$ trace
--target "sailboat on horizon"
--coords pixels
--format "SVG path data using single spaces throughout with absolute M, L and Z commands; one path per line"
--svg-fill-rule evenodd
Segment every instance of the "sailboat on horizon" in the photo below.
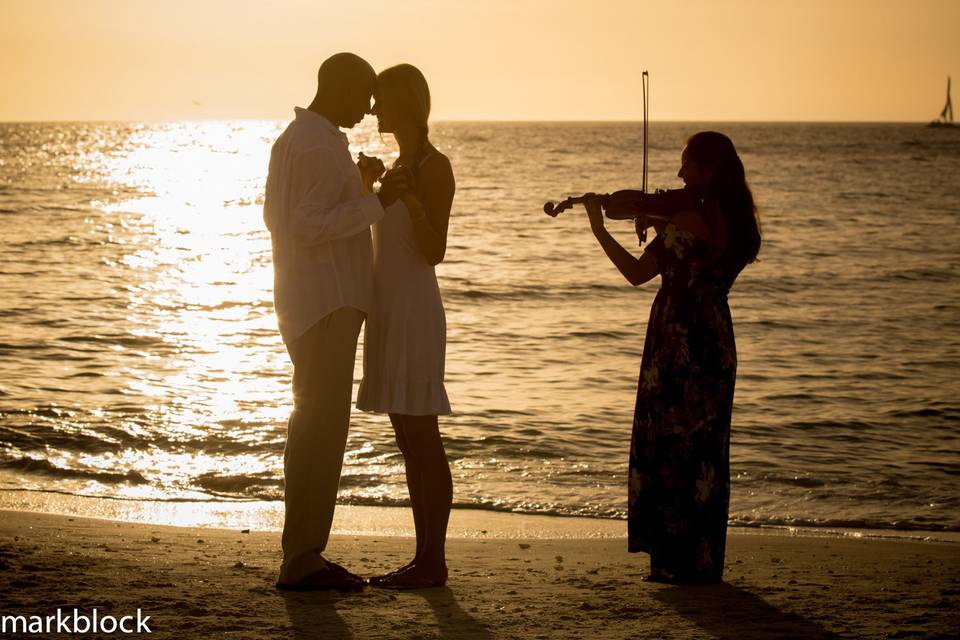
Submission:
M 928 125 L 928 127 L 935 128 L 954 128 L 956 125 L 953 120 L 953 114 L 951 96 L 951 79 L 948 75 L 946 103 L 938 118 L 932 121 Z

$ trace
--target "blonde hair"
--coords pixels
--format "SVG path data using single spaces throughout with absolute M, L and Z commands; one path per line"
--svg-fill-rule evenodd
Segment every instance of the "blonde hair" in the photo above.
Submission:
M 422 132 L 423 138 L 426 139 L 429 129 L 428 121 L 431 107 L 430 92 L 424 76 L 417 68 L 409 64 L 399 64 L 382 71 L 377 78 L 377 85 L 380 95 L 389 95 L 391 102 L 396 105 L 401 114 L 413 122 Z

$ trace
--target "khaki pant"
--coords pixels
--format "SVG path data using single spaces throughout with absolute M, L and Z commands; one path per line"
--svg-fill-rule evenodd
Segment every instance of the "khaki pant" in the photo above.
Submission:
M 326 566 L 320 556 L 327 544 L 332 523 L 350 419 L 353 374 L 358 337 L 365 314 L 356 309 L 345 306 L 322 318 L 303 335 L 286 346 L 294 367 L 293 386 L 294 408 L 288 422 L 287 440 L 284 453 L 285 511 L 282 545 L 284 558 L 279 581 L 294 582 Z

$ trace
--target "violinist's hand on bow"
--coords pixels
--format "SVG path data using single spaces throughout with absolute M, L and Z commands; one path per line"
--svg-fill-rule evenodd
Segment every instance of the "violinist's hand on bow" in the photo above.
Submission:
M 601 197 L 593 193 L 585 194 L 583 202 L 591 227 L 594 233 L 604 228 L 604 219 L 601 201 Z
M 360 172 L 363 189 L 367 193 L 371 193 L 375 182 L 382 176 L 385 170 L 385 166 L 381 160 L 374 156 L 367 156 L 361 152 L 358 157 L 357 166 Z
M 634 220 L 635 226 L 635 230 L 638 240 L 640 248 L 647 242 L 647 230 L 650 225 L 648 220 L 645 216 L 641 215 Z
M 387 207 L 413 188 L 413 176 L 409 169 L 401 166 L 396 166 L 385 173 L 380 179 L 381 186 L 378 196 L 383 207 Z

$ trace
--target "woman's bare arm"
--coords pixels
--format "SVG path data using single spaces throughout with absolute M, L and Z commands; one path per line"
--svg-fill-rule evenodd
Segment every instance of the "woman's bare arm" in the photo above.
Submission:
M 659 274 L 659 269 L 654 256 L 645 252 L 640 258 L 636 258 L 611 236 L 604 226 L 604 219 L 599 199 L 590 199 L 584 203 L 594 235 L 608 257 L 626 279 L 634 286 L 644 284 Z
M 409 212 L 418 246 L 427 261 L 433 266 L 443 261 L 446 249 L 449 220 L 455 189 L 455 180 L 449 160 L 443 155 L 438 153 L 422 166 L 418 180 L 417 193 L 407 192 L 402 198 Z
M 613 238 L 607 230 L 602 226 L 598 229 L 594 227 L 594 234 L 607 256 L 629 283 L 634 286 L 638 286 L 651 280 L 660 273 L 654 256 L 648 253 L 642 254 L 640 258 L 636 258 Z

